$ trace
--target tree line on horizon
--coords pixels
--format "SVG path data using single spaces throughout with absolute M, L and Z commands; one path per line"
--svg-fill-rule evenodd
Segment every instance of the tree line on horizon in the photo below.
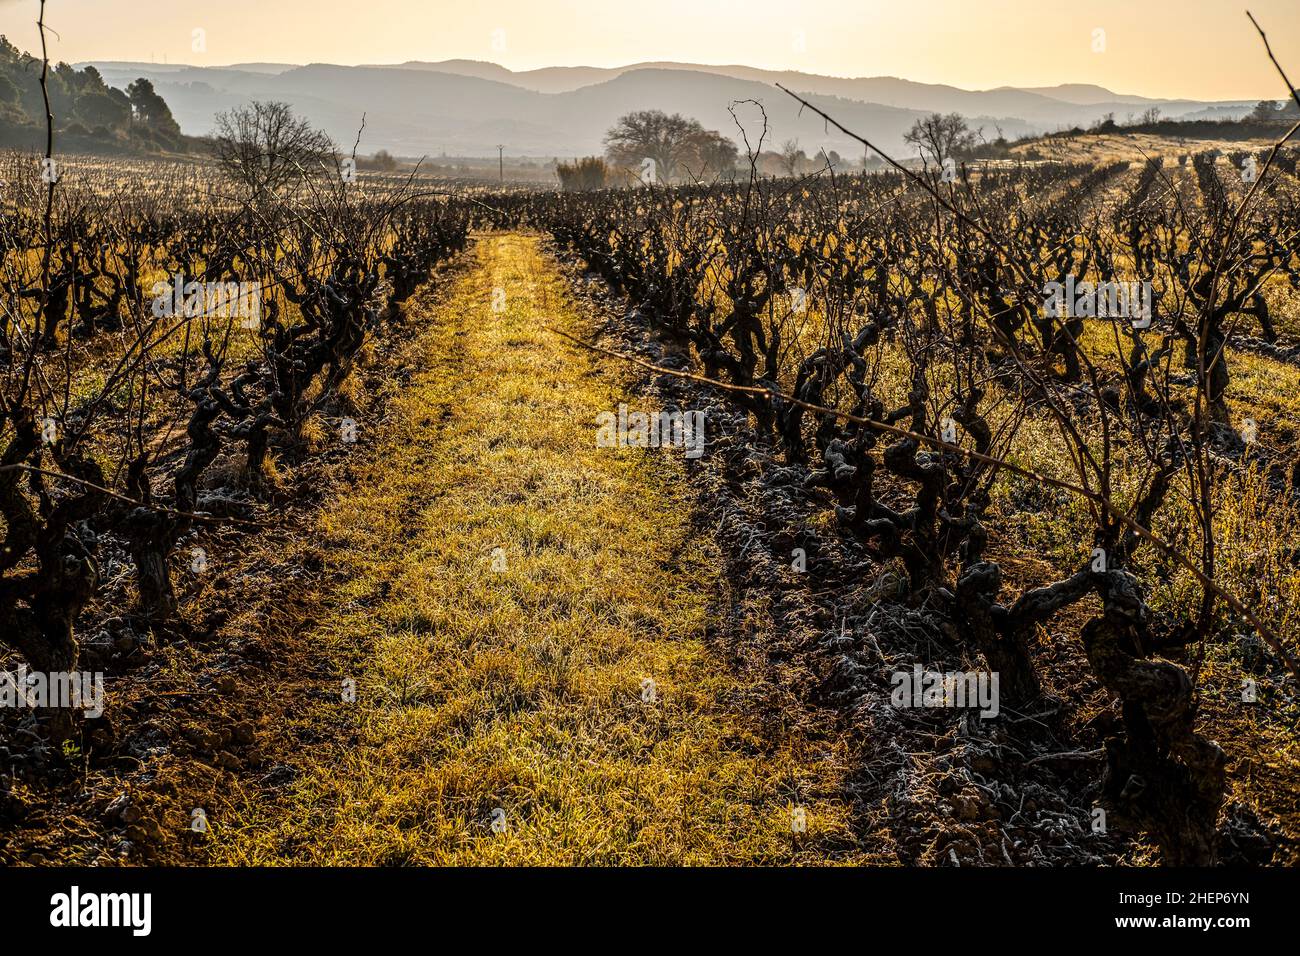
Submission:
M 648 182 L 673 183 L 735 178 L 740 152 L 735 142 L 718 131 L 706 130 L 698 120 L 657 110 L 641 110 L 623 115 L 604 137 L 605 155 L 579 158 L 569 163 L 557 162 L 556 169 L 562 190 L 583 191 Z M 961 114 L 934 114 L 918 119 L 903 139 L 929 160 L 984 158 L 1006 154 L 1009 146 L 1001 135 L 993 143 L 984 142 L 981 130 L 971 130 Z M 796 139 L 787 139 L 776 149 L 756 149 L 752 158 L 758 175 L 771 177 L 807 175 L 828 169 L 841 171 L 869 169 L 878 164 L 865 160 L 848 162 L 835 150 L 819 149 L 810 157 Z
M 62 61 L 50 69 L 47 80 L 51 111 L 56 119 L 55 135 L 67 137 L 83 149 L 96 145 L 143 151 L 187 149 L 187 141 L 167 104 L 148 78 L 138 78 L 123 90 L 108 86 L 93 64 L 79 70 Z M 45 109 L 40 80 L 42 59 L 21 51 L 6 37 L 0 34 L 0 146 L 28 146 L 38 142 L 45 132 Z

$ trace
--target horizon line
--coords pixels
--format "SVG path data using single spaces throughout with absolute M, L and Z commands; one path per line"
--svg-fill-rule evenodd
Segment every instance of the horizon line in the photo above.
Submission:
M 170 67 L 182 69 L 238 70 L 241 66 L 264 65 L 298 69 L 314 66 L 328 66 L 352 69 L 397 69 L 413 64 L 437 65 L 461 62 L 497 67 L 515 76 L 547 70 L 576 70 L 627 71 L 659 65 L 713 68 L 719 69 L 736 68 L 772 73 L 787 73 L 827 79 L 854 81 L 891 80 L 970 93 L 991 93 L 1003 91 L 1034 92 L 1070 87 L 1089 87 L 1120 97 L 1131 96 L 1153 101 L 1208 103 L 1241 103 L 1257 100 L 1285 101 L 1280 97 L 1250 97 L 1231 99 L 1202 99 L 1186 96 L 1161 96 L 1144 93 L 1121 92 L 1093 82 L 1073 80 L 1046 86 L 1019 86 L 1012 84 L 983 88 L 970 88 L 889 74 L 844 76 L 840 74 L 811 72 L 799 69 L 760 67 L 742 63 L 707 63 L 679 60 L 643 60 L 616 66 L 603 67 L 586 64 L 557 64 L 520 70 L 513 69 L 495 61 L 464 57 L 454 57 L 441 60 L 408 60 L 390 63 L 345 63 L 322 60 L 303 63 L 267 60 L 246 60 L 225 64 L 204 64 L 132 59 L 115 60 L 108 58 L 75 60 L 70 65 L 76 66 L 114 63 Z M 445 71 L 451 74 L 495 82 L 499 81 Z

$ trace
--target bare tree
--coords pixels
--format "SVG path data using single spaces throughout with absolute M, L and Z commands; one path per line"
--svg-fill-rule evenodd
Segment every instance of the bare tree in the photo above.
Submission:
M 689 156 L 682 162 L 691 174 L 699 178 L 718 176 L 726 176 L 734 171 L 738 160 L 739 150 L 732 140 L 718 132 L 702 130 L 693 137 Z
M 607 133 L 604 140 L 608 159 L 617 166 L 638 168 L 646 158 L 654 161 L 656 178 L 670 182 L 684 170 L 698 177 L 713 172 L 724 172 L 734 166 L 738 150 L 729 139 L 716 132 L 705 130 L 698 121 L 678 114 L 669 115 L 657 110 L 644 110 L 625 115 Z
M 796 176 L 807 159 L 806 155 L 799 145 L 798 140 L 786 140 L 782 145 L 780 153 L 780 162 L 787 175 Z
M 217 114 L 214 147 L 219 163 L 229 177 L 244 186 L 256 197 L 276 192 L 329 160 L 335 152 L 334 144 L 325 133 L 312 127 L 306 119 L 296 116 L 286 103 L 253 101 L 248 106 Z
M 946 115 L 935 113 L 917 120 L 909 132 L 904 135 L 905 142 L 918 148 L 924 157 L 936 163 L 942 163 L 945 158 L 954 158 L 975 145 L 977 137 L 960 114 L 952 113 Z

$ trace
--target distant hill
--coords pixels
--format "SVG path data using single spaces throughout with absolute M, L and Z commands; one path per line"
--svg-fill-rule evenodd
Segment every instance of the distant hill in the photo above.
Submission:
M 278 74 L 296 68 L 296 64 L 266 63 L 244 63 L 240 64 L 233 64 L 223 68 L 227 70 L 245 72 L 272 74 Z
M 810 155 L 825 147 L 849 156 L 861 155 L 858 143 L 830 129 L 772 86 L 776 82 L 807 95 L 851 129 L 898 153 L 905 152 L 902 136 L 918 116 L 932 111 L 961 113 L 993 139 L 998 128 L 1008 137 L 1087 125 L 1110 114 L 1120 121 L 1156 106 L 1164 116 L 1243 116 L 1255 103 L 1148 99 L 1081 84 L 1032 89 L 1005 88 L 975 91 L 890 77 L 844 78 L 797 72 L 668 62 L 634 64 L 621 68 L 555 67 L 516 72 L 489 61 L 453 60 L 366 66 L 249 64 L 215 67 L 94 62 L 107 82 L 118 84 L 143 76 L 151 79 L 188 135 L 209 133 L 215 113 L 254 99 L 285 100 L 340 142 L 351 142 L 366 114 L 362 150 L 386 149 L 399 155 L 494 156 L 499 143 L 513 156 L 560 157 L 601 152 L 603 132 L 621 115 L 633 109 L 655 108 L 685 114 L 740 140 L 727 106 L 738 100 L 759 99 L 769 114 L 769 145 L 796 138 Z M 752 141 L 759 133 L 757 109 L 743 108 Z
M 1117 94 L 1103 87 L 1090 84 L 1062 84 L 1050 87 L 1022 88 L 1025 92 L 1035 93 L 1065 102 L 1083 106 L 1111 104 L 1120 104 L 1146 107 L 1163 102 L 1187 102 L 1185 101 L 1162 101 L 1140 96 Z
M 737 65 L 704 65 L 665 61 L 639 63 L 617 68 L 555 67 L 516 72 L 486 61 L 455 60 L 436 62 L 408 62 L 397 67 L 477 76 L 544 92 L 565 92 L 614 78 L 630 71 L 652 69 L 700 72 L 770 84 L 779 83 L 795 90 L 903 108 L 996 117 L 1005 116 L 1030 121 L 1040 120 L 1058 125 L 1080 125 L 1113 112 L 1119 117 L 1155 106 L 1172 118 L 1216 104 L 1244 110 L 1255 104 L 1244 100 L 1218 104 L 1180 99 L 1160 99 L 1116 93 L 1094 84 L 1071 84 L 1034 88 L 1001 87 L 985 91 L 971 91 L 945 85 L 923 83 L 894 77 L 842 78 L 792 71 L 774 71 Z

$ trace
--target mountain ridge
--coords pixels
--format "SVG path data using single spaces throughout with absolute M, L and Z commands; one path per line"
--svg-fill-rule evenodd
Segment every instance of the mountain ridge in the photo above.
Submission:
M 918 116 L 934 112 L 960 112 L 990 139 L 999 134 L 1011 137 L 1087 125 L 1112 114 L 1122 120 L 1153 107 L 1172 118 L 1245 113 L 1255 104 L 1244 101 L 1162 100 L 1117 93 L 1089 83 L 1029 89 L 1006 87 L 980 91 L 890 77 L 849 78 L 747 67 L 655 62 L 612 68 L 574 66 L 515 71 L 489 61 L 459 60 L 366 65 L 249 63 L 218 67 L 90 61 L 111 83 L 129 82 L 139 75 L 152 79 L 188 135 L 210 132 L 213 114 L 256 98 L 284 100 L 340 141 L 350 141 L 366 115 L 365 149 L 384 149 L 403 155 L 492 155 L 505 142 L 513 155 L 544 157 L 600 153 L 604 131 L 622 114 L 635 109 L 661 109 L 693 116 L 709 128 L 741 138 L 727 107 L 736 100 L 757 99 L 769 112 L 768 146 L 797 138 L 809 153 L 825 148 L 856 156 L 860 145 L 797 109 L 799 105 L 773 87 L 778 82 L 812 99 L 851 129 L 876 140 L 892 152 L 906 152 L 902 137 Z

